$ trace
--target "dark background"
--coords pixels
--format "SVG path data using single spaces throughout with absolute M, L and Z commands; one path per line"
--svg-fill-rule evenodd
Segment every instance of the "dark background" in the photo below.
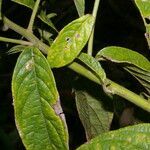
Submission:
M 112 45 L 120 46 L 129 48 L 138 52 L 144 55 L 149 59 L 149 52 L 148 47 L 146 41 L 144 37 L 145 28 L 143 22 L 139 13 L 137 9 L 131 0 L 101 0 L 100 6 L 96 22 L 94 46 L 94 56 L 101 48 Z M 17 131 L 15 125 L 14 117 L 13 102 L 11 92 L 11 80 L 13 71 L 18 55 L 19 54 L 8 55 L 8 50 L 15 45 L 13 44 L 0 42 L 0 150 L 23 150 L 24 148 L 20 139 Z M 70 69 L 62 68 L 61 69 L 53 70 L 55 75 L 56 80 L 58 89 L 62 100 L 62 104 L 66 115 L 70 136 L 70 148 L 74 149 L 80 145 L 85 142 L 85 135 L 84 130 L 78 117 L 74 100 L 74 96 L 71 91 L 72 89 L 73 83 L 75 80 L 76 74 L 69 70 Z M 48 0 L 47 11 L 57 13 L 57 17 L 52 20 L 54 24 L 58 30 L 62 29 L 65 25 L 74 19 L 78 17 L 75 6 L 74 5 L 73 0 L 65 0 L 61 1 L 53 0 Z M 22 26 L 27 28 L 31 12 L 31 10 L 23 6 L 14 3 L 9 0 L 3 0 L 3 14 L 5 15 L 10 19 Z M 122 71 L 124 76 L 120 76 L 120 69 L 119 74 L 113 70 L 114 68 L 113 64 L 109 68 L 105 63 L 104 65 L 109 77 L 115 81 L 128 85 L 131 90 L 137 92 L 142 88 L 130 75 Z M 13 38 L 20 38 L 22 37 L 11 30 L 3 31 L 1 30 L 5 27 L 1 21 L 0 28 L 0 36 L 8 37 Z M 91 13 L 93 6 L 93 1 L 89 0 L 86 0 L 86 13 Z M 116 129 L 119 127 L 117 121 L 114 121 L 113 123 L 112 129 Z M 40 26 L 41 24 L 37 18 L 36 24 Z M 54 39 L 56 37 L 56 33 L 52 31 Z M 39 36 L 37 32 L 35 31 L 35 35 Z M 125 80 L 125 75 L 127 75 Z

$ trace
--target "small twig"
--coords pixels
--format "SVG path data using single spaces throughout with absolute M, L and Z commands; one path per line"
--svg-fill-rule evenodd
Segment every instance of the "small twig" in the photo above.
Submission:
M 106 81 L 105 92 L 109 92 L 109 94 L 115 95 L 115 94 L 125 99 L 126 99 L 131 102 L 143 109 L 149 112 L 150 112 L 150 103 L 146 100 L 135 93 L 134 93 L 131 91 L 116 83 L 108 79 L 106 79 Z M 79 64 L 75 62 L 71 64 L 68 67 L 74 71 L 80 74 L 94 82 L 100 85 L 101 85 L 100 80 L 92 73 L 87 69 Z
M 32 46 L 34 44 L 32 43 L 27 41 L 15 39 L 8 38 L 4 37 L 0 37 L 0 41 L 4 42 L 8 42 L 17 44 L 24 45 Z
M 40 0 L 36 0 L 32 13 L 29 23 L 28 28 L 27 29 L 31 32 L 32 32 L 33 26 L 35 19 L 38 9 L 40 2 Z
M 92 55 L 93 49 L 93 45 L 94 35 L 95 25 L 94 25 L 90 38 L 88 44 L 88 51 L 87 51 L 89 55 Z M 96 18 L 97 14 L 100 1 L 101 0 L 95 0 L 94 6 L 92 14 L 94 17 L 96 22 Z
M 37 47 L 44 53 L 47 54 L 47 50 L 49 49 L 49 46 L 48 46 L 37 38 L 37 37 L 27 30 L 18 25 L 7 18 L 8 17 L 3 16 L 3 20 L 6 25 L 11 29 L 23 36 Z

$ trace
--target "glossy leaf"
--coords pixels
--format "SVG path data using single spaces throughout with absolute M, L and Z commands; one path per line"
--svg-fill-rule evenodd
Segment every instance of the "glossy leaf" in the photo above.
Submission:
M 51 67 L 62 67 L 70 63 L 78 56 L 80 52 L 83 48 L 87 42 L 92 30 L 94 22 L 94 17 L 90 15 L 86 15 L 82 17 L 73 21 L 63 28 L 60 32 L 58 36 L 53 43 L 50 48 L 48 54 L 48 61 Z
M 60 114 L 62 112 L 61 107 L 59 104 L 59 98 L 55 83 L 54 78 L 48 63 L 45 58 L 37 48 L 27 47 L 21 54 L 18 59 L 14 72 L 12 82 L 12 90 L 14 103 L 15 117 L 17 128 L 24 144 L 27 150 L 40 150 L 42 149 L 47 150 L 60 149 L 64 150 L 68 149 L 67 144 L 68 137 L 64 121 Z
M 126 48 L 121 47 L 109 46 L 111 47 L 107 47 L 99 51 L 96 57 L 98 60 L 103 59 L 109 60 L 113 62 L 120 63 L 125 63 L 133 65 L 144 70 L 149 72 L 150 70 L 150 63 L 147 58 L 146 58 L 142 55 L 134 51 L 130 50 Z
M 130 126 L 128 127 L 102 134 L 95 138 L 90 141 L 90 142 L 83 145 L 76 150 L 149 150 L 150 146 L 150 124 L 140 124 L 138 125 Z
M 92 96 L 88 93 L 84 91 L 76 91 L 76 102 L 77 108 L 79 115 L 79 116 L 84 127 L 85 128 L 86 136 L 88 140 L 93 138 L 102 133 L 109 131 L 113 116 L 113 113 L 105 109 L 101 100 L 98 98 Z
M 150 1 L 148 0 L 135 0 L 135 2 L 141 13 L 144 18 L 149 17 L 150 17 Z
M 85 53 L 81 53 L 78 58 L 80 61 L 81 61 L 87 66 L 97 75 L 101 82 L 102 83 L 104 83 L 106 78 L 106 75 L 103 69 L 98 61 L 93 57 Z
M 77 10 L 80 17 L 84 15 L 85 7 L 85 0 L 74 0 L 75 5 Z

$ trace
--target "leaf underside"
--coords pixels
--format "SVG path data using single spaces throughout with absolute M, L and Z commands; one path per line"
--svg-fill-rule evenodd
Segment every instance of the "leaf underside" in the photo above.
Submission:
M 123 68 L 136 78 L 140 83 L 147 91 L 150 96 L 150 64 L 149 60 L 142 55 L 136 52 L 130 50 L 126 48 L 111 46 L 112 47 L 107 47 L 101 50 L 96 56 L 98 60 L 104 59 L 107 60 L 117 63 L 121 63 L 119 64 L 123 65 Z
M 102 102 L 100 99 L 101 98 L 97 98 L 84 91 L 76 91 L 76 102 L 77 108 L 79 115 L 80 118 L 85 130 L 87 139 L 89 140 L 97 136 L 98 135 L 103 133 L 109 131 L 113 116 L 113 113 L 105 109 Z
M 64 123 L 59 116 L 59 114 L 56 114 L 53 108 L 58 102 L 59 98 L 54 79 L 53 75 L 49 66 L 48 62 L 38 49 L 33 47 L 27 47 L 21 54 L 18 59 L 14 72 L 12 82 L 12 90 L 14 103 L 15 117 L 17 128 L 24 144 L 27 150 L 39 150 L 43 149 L 48 150 L 60 149 L 65 150 L 67 149 L 67 138 L 68 140 L 66 129 Z

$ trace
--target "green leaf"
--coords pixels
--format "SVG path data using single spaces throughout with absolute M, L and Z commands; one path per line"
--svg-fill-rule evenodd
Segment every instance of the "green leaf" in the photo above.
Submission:
M 22 5 L 30 8 L 33 9 L 35 2 L 34 0 L 12 0 L 12 1 Z
M 103 69 L 98 61 L 93 57 L 85 53 L 81 53 L 78 58 L 78 59 L 84 63 L 86 65 L 97 75 L 101 82 L 102 83 L 104 83 L 106 78 L 106 75 Z
M 88 140 L 93 138 L 102 133 L 109 131 L 113 116 L 113 113 L 105 109 L 102 102 L 99 98 L 95 97 L 84 91 L 76 91 L 76 102 L 77 108 L 79 115 L 79 116 L 84 127 L 85 128 L 86 136 Z
M 39 15 L 38 16 L 39 19 L 46 24 L 56 31 L 57 31 L 57 30 L 51 20 L 50 21 L 51 18 L 57 16 L 55 15 L 57 14 L 53 13 L 47 15 L 45 11 L 41 10 Z M 33 0 L 12 0 L 12 1 L 24 6 L 29 7 L 27 8 L 33 9 L 35 4 L 35 1 Z
M 6 53 L 11 54 L 13 54 L 18 53 L 23 51 L 27 46 L 21 45 L 17 45 L 13 47 Z
M 68 149 L 67 144 L 68 137 L 64 121 L 61 117 L 62 110 L 59 104 L 59 97 L 53 75 L 46 59 L 37 48 L 27 47 L 21 54 L 18 59 L 14 72 L 12 82 L 12 90 L 14 103 L 15 117 L 17 128 L 25 146 L 27 150 L 43 150 L 41 149 L 47 150 L 60 149 L 64 150 Z
M 48 54 L 48 61 L 51 67 L 62 67 L 70 63 L 78 56 L 80 52 L 83 48 L 87 42 L 92 30 L 94 22 L 94 17 L 91 15 L 86 15 L 82 17 L 73 21 L 63 28 L 60 32 L 58 36 L 53 43 L 50 48 Z
M 85 7 L 85 0 L 74 0 L 75 5 L 77 10 L 80 17 L 84 15 Z
M 90 142 L 83 145 L 76 150 L 148 150 L 150 147 L 150 124 L 138 124 L 140 125 L 136 125 L 128 127 L 102 134 L 95 138 L 90 141 Z
M 130 50 L 126 48 L 121 47 L 109 46 L 111 47 L 107 47 L 99 51 L 96 57 L 99 60 L 104 59 L 109 60 L 113 62 L 120 63 L 125 63 L 133 65 L 141 69 L 149 72 L 150 70 L 150 63 L 147 58 L 146 58 L 142 55 L 134 51 Z
M 150 96 L 150 72 L 147 72 L 138 68 L 136 68 L 132 66 L 125 66 L 124 69 L 126 70 L 136 78 L 143 86 L 147 91 Z
M 46 24 L 52 28 L 56 31 L 58 30 L 56 28 L 50 19 L 56 16 L 57 14 L 56 13 L 52 13 L 47 15 L 46 12 L 42 11 L 41 10 L 40 15 L 37 16 L 42 20 L 40 21 L 42 21 Z
M 150 16 L 150 1 L 148 0 L 135 0 L 135 2 L 140 11 L 142 16 L 145 18 L 149 17 L 147 18 L 149 18 Z

